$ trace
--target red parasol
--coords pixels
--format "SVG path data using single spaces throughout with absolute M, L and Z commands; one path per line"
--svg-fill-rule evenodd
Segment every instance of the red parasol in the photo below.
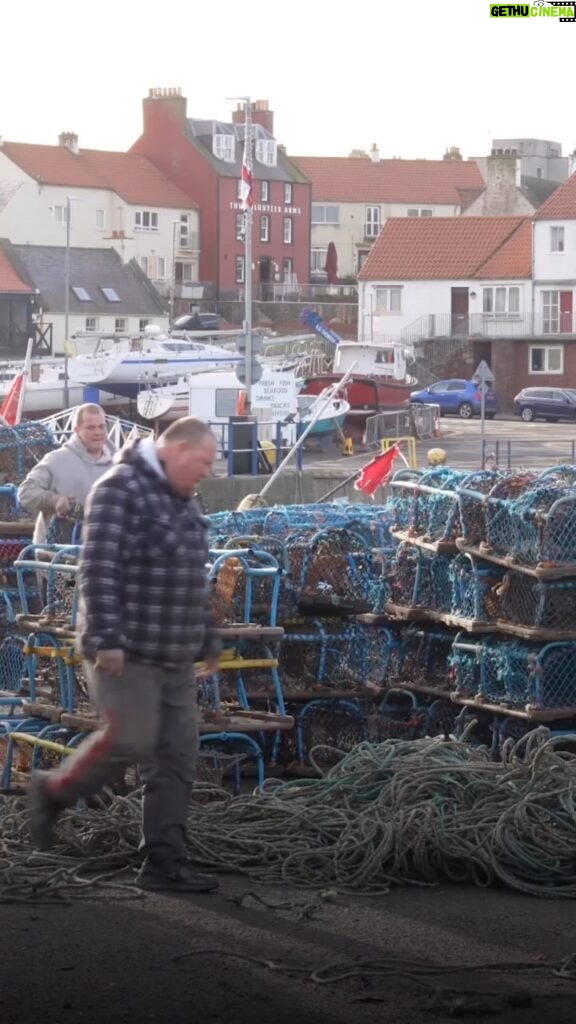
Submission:
M 336 248 L 334 242 L 330 242 L 328 246 L 326 260 L 324 268 L 327 274 L 327 280 L 329 285 L 335 285 L 339 283 L 338 270 L 338 261 Z

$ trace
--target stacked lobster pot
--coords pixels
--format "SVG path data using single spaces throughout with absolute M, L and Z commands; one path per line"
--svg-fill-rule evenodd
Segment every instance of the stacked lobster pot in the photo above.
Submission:
M 366 620 L 372 614 L 380 567 L 376 552 L 391 556 L 396 546 L 389 532 L 393 519 L 392 506 L 322 504 L 220 513 L 210 517 L 211 543 L 229 551 L 250 548 L 254 555 L 263 551 L 274 554 L 281 571 L 276 622 L 284 630 L 278 653 L 278 665 L 284 699 L 297 724 L 294 736 L 285 736 L 276 756 L 284 764 L 304 764 L 311 748 L 319 744 L 346 750 L 368 735 L 366 708 L 373 706 L 376 695 L 382 690 L 397 641 L 390 628 Z M 226 594 L 227 608 L 222 605 L 223 579 L 215 581 L 215 610 L 220 623 L 239 614 L 231 608 L 234 593 L 229 587 Z M 249 614 L 253 621 L 262 621 L 269 611 L 269 595 L 254 593 Z M 265 691 L 251 685 L 251 699 L 264 699 Z M 236 582 L 238 593 L 243 589 L 241 575 Z
M 405 473 L 396 475 L 391 485 L 399 515 L 391 532 L 399 545 L 380 582 L 379 609 L 400 622 L 419 623 L 421 631 L 431 629 L 426 623 L 443 624 L 452 634 L 451 649 L 442 685 L 415 682 L 414 689 L 437 690 L 459 706 L 520 717 L 527 728 L 542 720 L 564 733 L 576 727 L 576 469 L 572 466 L 558 466 L 541 473 L 481 471 L 468 475 L 444 468 L 423 473 L 416 481 Z

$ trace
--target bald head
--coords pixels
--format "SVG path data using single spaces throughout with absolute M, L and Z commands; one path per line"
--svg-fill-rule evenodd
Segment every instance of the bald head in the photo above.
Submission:
M 157 443 L 158 457 L 162 463 L 168 480 L 174 491 L 184 497 L 191 496 L 202 479 L 210 475 L 217 452 L 216 438 L 207 424 L 193 417 L 184 417 L 171 424 L 159 437 Z

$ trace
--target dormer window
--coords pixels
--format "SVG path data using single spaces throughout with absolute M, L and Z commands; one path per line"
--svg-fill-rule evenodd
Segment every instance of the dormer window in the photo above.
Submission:
M 232 164 L 235 159 L 235 139 L 233 135 L 226 134 L 214 133 L 213 138 L 213 153 L 216 158 Z
M 259 163 L 271 167 L 276 166 L 277 160 L 277 147 L 276 142 L 272 139 L 259 139 L 256 140 L 256 158 Z

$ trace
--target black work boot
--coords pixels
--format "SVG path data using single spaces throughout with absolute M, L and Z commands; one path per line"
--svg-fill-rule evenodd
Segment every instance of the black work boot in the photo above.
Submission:
M 50 795 L 46 782 L 48 773 L 44 771 L 34 770 L 31 776 L 28 792 L 29 796 L 29 825 L 30 837 L 33 845 L 40 850 L 45 850 L 55 843 L 55 826 L 58 818 L 63 809 Z
M 218 889 L 219 883 L 216 877 L 195 872 L 187 861 L 162 861 L 146 860 L 136 876 L 136 884 L 143 889 L 159 891 L 187 892 L 206 893 Z

